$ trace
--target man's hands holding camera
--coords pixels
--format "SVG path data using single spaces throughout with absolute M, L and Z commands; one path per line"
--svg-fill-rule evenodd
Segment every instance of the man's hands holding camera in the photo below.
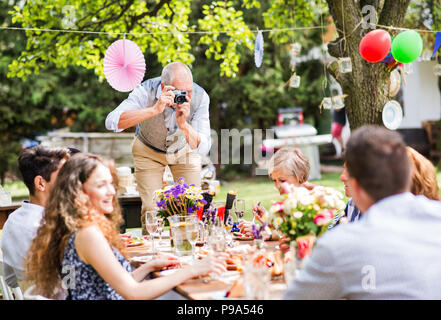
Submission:
M 162 90 L 161 94 L 158 100 L 154 106 L 153 107 L 156 113 L 158 114 L 162 113 L 165 109 L 166 107 L 171 106 L 174 104 L 174 95 L 172 91 L 173 89 L 174 91 L 174 87 L 165 85 Z
M 153 108 L 157 114 L 162 113 L 166 107 L 171 106 L 176 106 L 176 118 L 178 126 L 182 129 L 187 125 L 186 121 L 189 115 L 190 111 L 190 99 L 186 91 L 174 90 L 176 89 L 172 86 L 165 85 L 159 98 Z

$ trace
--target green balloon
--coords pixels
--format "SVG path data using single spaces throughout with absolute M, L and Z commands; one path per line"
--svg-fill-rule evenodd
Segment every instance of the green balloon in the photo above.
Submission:
M 416 60 L 421 54 L 423 47 L 423 42 L 421 37 L 418 32 L 412 30 L 408 30 L 398 34 L 392 43 L 391 50 L 393 56 L 398 62 L 405 63 L 409 63 Z

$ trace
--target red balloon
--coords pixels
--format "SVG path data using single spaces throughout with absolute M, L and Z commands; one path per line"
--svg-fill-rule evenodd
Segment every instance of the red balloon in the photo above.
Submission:
M 374 63 L 382 60 L 389 54 L 391 47 L 391 37 L 387 31 L 379 29 L 368 32 L 361 41 L 359 46 L 359 50 L 361 55 L 366 61 Z

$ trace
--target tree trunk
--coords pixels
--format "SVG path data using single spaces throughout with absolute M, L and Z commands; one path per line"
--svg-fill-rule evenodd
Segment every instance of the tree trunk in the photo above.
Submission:
M 350 57 L 352 62 L 352 73 L 340 73 L 336 61 L 327 67 L 342 87 L 343 93 L 348 95 L 345 99 L 346 110 L 351 130 L 366 124 L 382 124 L 382 110 L 389 98 L 389 87 L 390 71 L 385 63 L 369 63 L 362 58 L 359 52 L 359 44 L 364 35 L 373 29 L 364 29 L 361 24 L 363 6 L 370 5 L 376 9 L 377 24 L 398 27 L 402 25 L 410 0 L 327 0 L 330 11 L 336 25 L 339 35 L 338 39 L 328 45 L 329 54 L 335 58 Z M 394 36 L 399 32 L 393 31 L 391 35 Z

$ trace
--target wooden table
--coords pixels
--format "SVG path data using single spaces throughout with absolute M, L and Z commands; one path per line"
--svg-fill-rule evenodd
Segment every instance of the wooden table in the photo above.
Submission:
M 7 219 L 11 213 L 21 206 L 22 203 L 20 202 L 13 202 L 11 205 L 7 206 L 0 206 L 0 229 L 3 229 L 3 227 Z
M 212 280 L 207 283 L 203 283 L 201 279 L 192 279 L 175 287 L 174 290 L 186 298 L 192 300 L 210 300 L 215 299 L 214 294 L 228 291 L 231 287 L 233 283 L 220 280 Z M 280 299 L 286 289 L 286 285 L 282 277 L 280 280 L 272 280 L 270 288 L 271 292 L 270 295 L 270 299 Z M 128 248 L 128 252 L 129 258 L 144 256 L 151 254 L 151 245 L 149 241 L 144 245 Z M 273 250 L 278 243 L 277 241 L 265 242 L 267 250 Z M 160 248 L 159 252 L 172 253 L 171 247 L 164 246 Z M 227 271 L 227 276 L 230 275 L 237 274 L 237 271 Z M 240 244 L 252 244 L 252 241 L 240 241 Z M 169 239 L 163 237 L 163 241 L 169 241 Z M 140 265 L 136 263 L 131 263 L 135 266 Z M 223 296 L 215 294 L 221 299 Z M 154 276 L 160 276 L 157 272 Z

